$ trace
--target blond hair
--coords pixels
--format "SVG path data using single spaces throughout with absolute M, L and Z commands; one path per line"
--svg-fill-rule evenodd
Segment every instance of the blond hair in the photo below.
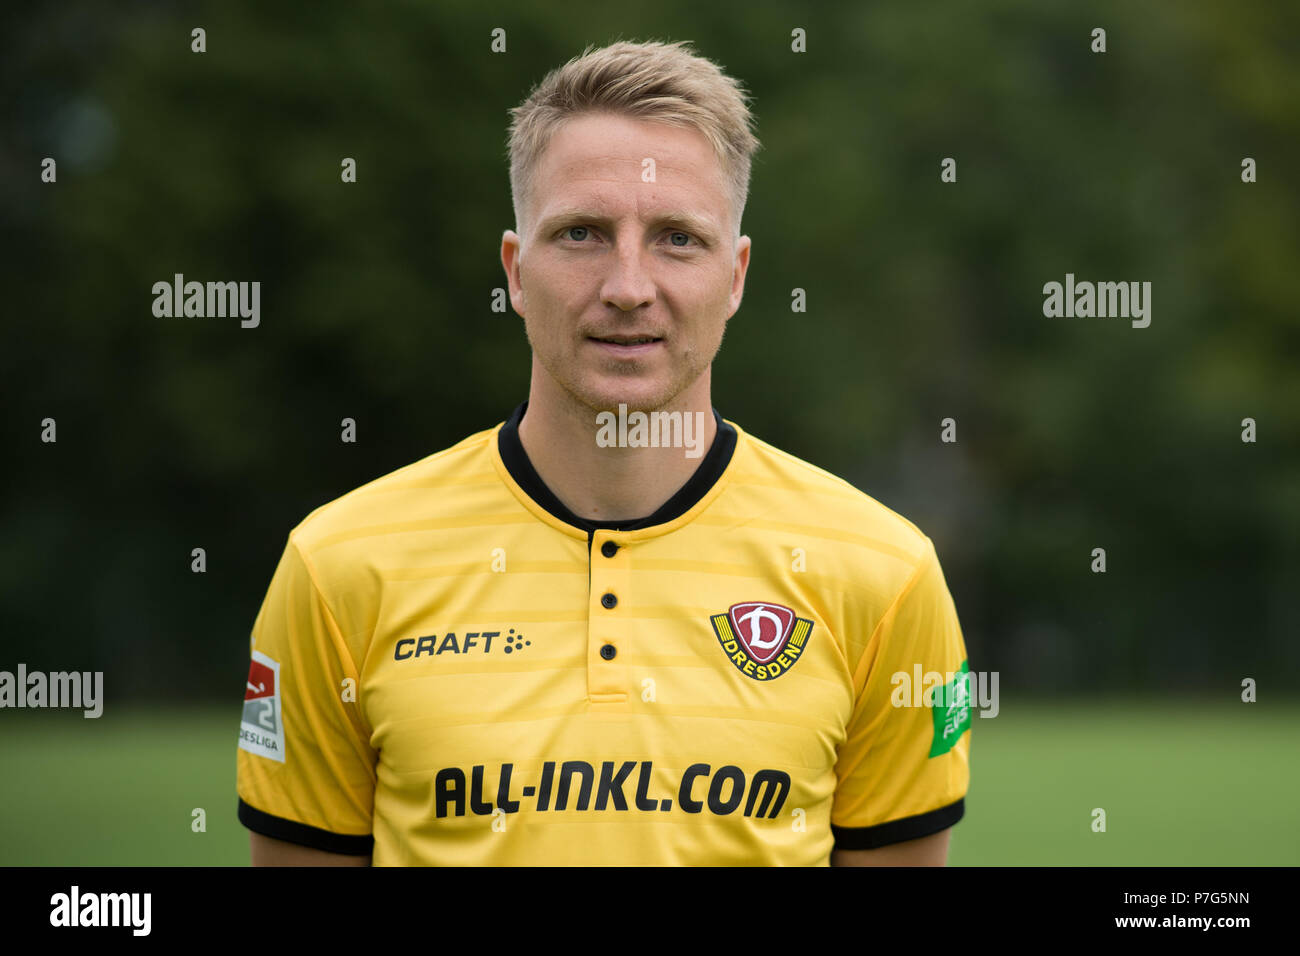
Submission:
M 688 50 L 690 42 L 639 42 L 619 41 L 599 49 L 588 46 L 581 55 L 548 73 L 521 105 L 509 111 L 512 117 L 509 134 L 510 185 L 517 229 L 526 229 L 522 213 L 532 202 L 533 177 L 537 162 L 556 131 L 572 116 L 605 111 L 697 130 L 709 140 L 729 185 L 734 235 L 738 236 L 748 191 L 752 156 L 761 146 L 751 129 L 753 122 L 745 89 L 711 61 Z

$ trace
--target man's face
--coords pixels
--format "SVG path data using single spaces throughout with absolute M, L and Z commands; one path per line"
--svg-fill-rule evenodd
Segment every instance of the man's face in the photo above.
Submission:
M 739 306 L 749 257 L 750 238 L 734 239 L 728 185 L 708 140 L 696 130 L 604 113 L 571 118 L 553 137 L 535 169 L 532 197 L 522 237 L 509 230 L 503 235 L 502 258 L 509 280 L 512 307 L 522 316 L 534 356 L 534 372 L 591 410 L 607 410 L 625 402 L 632 409 L 651 410 L 665 407 L 693 385 L 702 384 L 707 401 L 707 371 L 719 347 L 726 323 Z

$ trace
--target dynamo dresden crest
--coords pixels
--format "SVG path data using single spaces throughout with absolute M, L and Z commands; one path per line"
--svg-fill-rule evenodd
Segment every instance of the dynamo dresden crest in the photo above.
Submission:
M 789 670 L 802 654 L 813 625 L 811 620 L 796 617 L 794 610 L 780 605 L 767 602 L 744 602 L 733 605 L 727 613 L 712 615 L 710 619 L 721 646 L 731 662 L 746 676 L 762 681 L 774 679 Z

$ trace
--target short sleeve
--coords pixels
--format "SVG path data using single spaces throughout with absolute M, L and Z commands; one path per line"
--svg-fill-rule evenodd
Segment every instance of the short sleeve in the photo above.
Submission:
M 969 744 L 971 676 L 959 620 L 931 541 L 925 555 L 876 628 L 855 673 L 856 702 L 846 737 L 839 750 L 836 764 L 837 786 L 831 819 L 836 849 L 871 849 L 936 833 L 961 820 L 969 779 Z
M 245 827 L 261 834 L 318 849 L 353 855 L 368 855 L 373 849 L 372 826 L 376 755 L 357 703 L 359 676 L 347 644 L 291 534 L 253 627 L 250 668 L 243 705 L 237 754 L 238 819 Z

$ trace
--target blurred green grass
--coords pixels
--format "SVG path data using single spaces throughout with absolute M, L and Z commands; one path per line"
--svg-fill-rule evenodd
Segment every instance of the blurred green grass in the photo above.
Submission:
M 1300 770 L 1294 738 L 1300 703 L 1210 704 L 1201 702 L 1013 703 L 1004 700 L 997 719 L 974 718 L 972 749 L 973 781 L 965 819 L 952 831 L 951 865 L 1300 865 L 1300 815 L 1295 806 Z M 63 711 L 6 711 L 0 718 L 0 865 L 247 865 L 248 834 L 235 818 L 234 770 L 239 707 L 115 710 L 94 721 Z M 1106 810 L 1107 832 L 1091 832 L 1092 809 Z M 206 833 L 191 832 L 191 811 L 206 810 Z

